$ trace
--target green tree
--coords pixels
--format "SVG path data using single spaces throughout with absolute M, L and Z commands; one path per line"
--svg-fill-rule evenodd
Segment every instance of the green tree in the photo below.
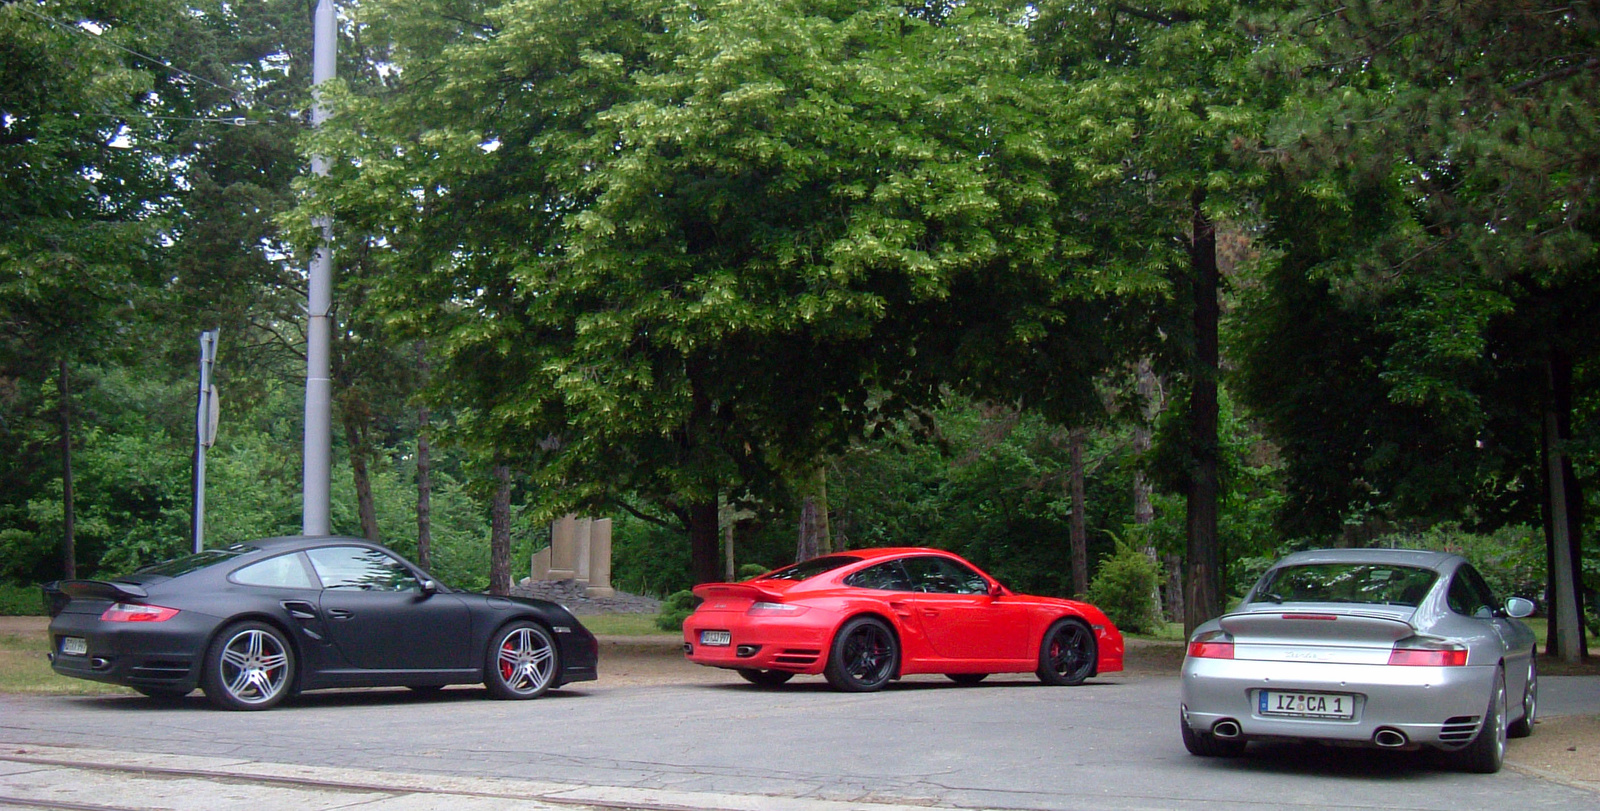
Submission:
M 333 122 L 308 148 L 339 157 L 330 181 L 317 187 L 348 231 L 381 240 L 392 252 L 375 296 L 394 325 L 438 347 L 439 399 L 459 406 L 461 437 L 508 454 L 553 504 L 639 496 L 687 529 L 696 579 L 718 579 L 718 493 L 749 493 L 807 471 L 883 420 L 937 400 L 939 382 L 956 379 L 977 389 L 1038 361 L 1064 402 L 1094 399 L 1087 383 L 1096 355 L 1067 351 L 1075 337 L 1093 334 L 1093 303 L 1122 287 L 1113 270 L 1084 271 L 1062 198 L 1077 188 L 1059 125 L 1062 87 L 1038 70 L 1024 29 L 1007 7 L 973 4 L 933 23 L 877 2 L 682 5 L 651 0 L 564 2 L 525 0 L 500 6 L 375 4 L 367 8 L 371 30 L 392 37 L 400 90 L 381 97 L 346 95 Z
M 1517 0 L 1512 2 L 1312 3 L 1284 23 L 1314 55 L 1302 100 L 1288 109 L 1267 143 L 1286 190 L 1273 202 L 1274 240 L 1285 253 L 1256 310 L 1283 308 L 1254 334 L 1252 400 L 1267 407 L 1291 457 L 1296 488 L 1315 490 L 1309 470 L 1322 463 L 1350 477 L 1308 508 L 1324 524 L 1375 515 L 1462 518 L 1491 528 L 1543 517 L 1549 539 L 1554 649 L 1570 660 L 1584 655 L 1580 581 L 1582 480 L 1578 473 L 1593 456 L 1572 416 L 1593 393 L 1581 385 L 1595 358 L 1595 314 L 1599 309 L 1592 193 L 1600 166 L 1600 124 L 1596 118 L 1600 24 L 1591 5 Z M 1281 400 L 1269 390 L 1291 345 L 1329 362 L 1300 379 Z M 1318 410 L 1352 424 L 1343 436 L 1318 438 Z M 1542 496 L 1530 500 L 1525 482 L 1542 482 Z

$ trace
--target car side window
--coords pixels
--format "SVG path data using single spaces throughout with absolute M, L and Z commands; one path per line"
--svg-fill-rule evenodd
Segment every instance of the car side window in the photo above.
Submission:
M 983 594 L 988 592 L 988 582 L 975 571 L 947 558 L 929 556 L 905 559 L 904 564 L 914 590 L 927 593 L 968 594 Z
M 319 587 L 300 554 L 292 553 L 270 558 L 244 567 L 232 573 L 229 578 L 238 584 L 269 587 L 313 589 Z
M 900 561 L 896 560 L 875 565 L 847 576 L 843 582 L 848 586 L 867 589 L 908 592 L 915 590 L 910 579 Z
M 1447 595 L 1447 601 L 1452 611 L 1461 615 L 1487 619 L 1493 617 L 1496 604 L 1492 591 L 1477 572 L 1469 565 L 1463 565 L 1454 573 Z
M 406 565 L 397 559 L 378 550 L 356 547 L 325 547 L 306 551 L 324 588 L 396 592 L 421 591 L 421 584 Z

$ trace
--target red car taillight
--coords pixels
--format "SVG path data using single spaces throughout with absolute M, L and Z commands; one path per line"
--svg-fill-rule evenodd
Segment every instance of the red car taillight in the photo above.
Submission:
M 770 617 L 795 617 L 804 613 L 810 609 L 804 606 L 773 602 L 754 602 L 747 611 L 747 616 L 759 617 L 763 616 Z
M 1189 657 L 1198 658 L 1227 659 L 1234 659 L 1234 642 L 1232 636 L 1221 630 L 1198 635 L 1190 641 L 1187 652 Z
M 1388 661 L 1388 665 L 1403 666 L 1450 667 L 1466 665 L 1469 651 L 1462 645 L 1443 641 L 1414 637 L 1396 642 Z
M 160 622 L 165 621 L 178 614 L 179 610 L 153 605 L 122 603 L 116 603 L 105 610 L 99 618 L 104 621 L 117 622 Z

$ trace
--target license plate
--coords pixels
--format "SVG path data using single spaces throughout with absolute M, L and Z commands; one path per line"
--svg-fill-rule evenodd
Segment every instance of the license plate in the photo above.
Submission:
M 701 632 L 700 637 L 700 644 L 707 646 L 727 646 L 731 644 L 731 631 L 720 631 L 706 630 Z
M 60 650 L 63 655 L 70 655 L 81 656 L 87 654 L 87 644 L 86 639 L 75 637 L 63 637 L 61 640 L 61 646 Z
M 1352 718 L 1354 711 L 1354 698 L 1348 695 L 1304 692 L 1264 691 L 1258 693 L 1258 710 L 1260 715 L 1346 719 Z

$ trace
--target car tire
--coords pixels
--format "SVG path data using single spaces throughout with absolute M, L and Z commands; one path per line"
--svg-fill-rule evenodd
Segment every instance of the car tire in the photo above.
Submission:
M 1040 681 L 1048 685 L 1069 686 L 1080 684 L 1095 672 L 1097 661 L 1097 648 L 1094 636 L 1087 625 L 1077 619 L 1065 619 L 1057 622 L 1048 629 L 1042 639 L 1038 659 L 1037 675 Z
M 1180 726 L 1183 743 L 1190 754 L 1201 757 L 1237 757 L 1243 754 L 1247 745 L 1247 741 L 1236 739 L 1221 739 L 1209 733 L 1192 729 L 1180 709 Z
M 740 668 L 736 671 L 745 680 L 755 685 L 763 687 L 775 687 L 786 683 L 795 675 L 791 672 L 778 670 L 764 670 L 752 668 Z
M 848 692 L 870 692 L 880 690 L 897 674 L 899 662 L 898 644 L 889 627 L 879 620 L 871 617 L 857 617 L 844 624 L 835 636 L 824 673 L 829 683 L 836 689 Z
M 1538 678 L 1535 652 L 1530 658 L 1529 669 L 1522 700 L 1522 716 L 1507 726 L 1507 738 L 1523 738 L 1531 736 L 1537 718 L 1538 690 Z
M 275 626 L 259 621 L 243 621 L 227 626 L 211 643 L 203 660 L 202 689 L 211 703 L 223 709 L 248 711 L 269 709 L 282 701 L 290 692 L 295 680 L 296 666 L 294 651 L 285 636 Z
M 493 698 L 504 700 L 524 700 L 536 698 L 547 692 L 554 683 L 559 669 L 559 653 L 552 634 L 536 622 L 516 621 L 507 624 L 493 635 L 485 653 L 484 671 L 484 684 Z
M 1497 773 L 1502 766 L 1507 736 L 1506 709 L 1506 690 L 1503 670 L 1497 670 L 1495 682 L 1480 731 L 1471 744 L 1456 752 L 1457 765 L 1467 771 L 1485 774 Z
M 985 673 L 954 673 L 952 674 L 945 674 L 947 678 L 959 685 L 966 686 L 976 685 L 986 679 L 989 674 Z

